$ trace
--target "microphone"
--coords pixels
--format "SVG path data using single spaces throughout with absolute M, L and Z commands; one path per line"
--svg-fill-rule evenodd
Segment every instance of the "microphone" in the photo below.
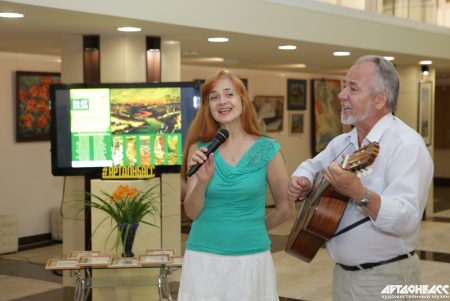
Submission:
M 210 154 L 216 151 L 219 146 L 226 141 L 226 140 L 229 136 L 229 134 L 228 130 L 224 129 L 220 129 L 216 134 L 211 143 L 207 146 L 207 150 L 205 154 L 208 158 Z M 196 165 L 192 166 L 189 170 L 187 174 L 188 177 L 192 176 L 202 165 L 204 163 L 197 163 Z

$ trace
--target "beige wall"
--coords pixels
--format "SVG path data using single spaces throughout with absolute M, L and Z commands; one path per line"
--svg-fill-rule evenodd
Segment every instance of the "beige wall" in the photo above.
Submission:
M 50 233 L 50 208 L 59 206 L 62 197 L 63 177 L 52 177 L 50 167 L 50 142 L 15 142 L 16 103 L 15 99 L 15 71 L 37 71 L 58 72 L 60 68 L 59 58 L 55 57 L 0 53 L 0 99 L 1 103 L 0 116 L 0 143 L 1 147 L 0 158 L 1 173 L 0 188 L 1 193 L 0 204 L 0 214 L 16 215 L 19 221 L 19 237 L 46 233 Z

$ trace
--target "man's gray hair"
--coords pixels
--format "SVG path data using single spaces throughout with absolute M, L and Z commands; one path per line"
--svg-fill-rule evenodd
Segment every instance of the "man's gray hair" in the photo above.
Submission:
M 373 92 L 376 93 L 383 91 L 386 91 L 388 95 L 388 100 L 387 105 L 391 112 L 395 114 L 397 107 L 397 103 L 399 91 L 400 84 L 399 80 L 399 76 L 395 67 L 393 63 L 387 60 L 382 57 L 373 55 L 367 55 L 363 56 L 356 60 L 355 64 L 367 61 L 373 62 L 375 65 L 375 75 L 374 77 L 375 81 L 373 85 Z

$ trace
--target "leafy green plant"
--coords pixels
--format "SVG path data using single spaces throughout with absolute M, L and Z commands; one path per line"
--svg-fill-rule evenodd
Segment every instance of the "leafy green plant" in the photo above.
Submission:
M 154 219 L 159 215 L 159 202 L 160 196 L 159 189 L 159 185 L 155 185 L 143 191 L 126 185 L 119 185 L 112 194 L 102 191 L 100 195 L 92 193 L 86 193 L 96 201 L 84 200 L 84 206 L 105 212 L 108 216 L 103 219 L 96 227 L 94 233 L 102 223 L 109 219 L 115 222 L 115 224 L 108 236 L 107 241 L 112 233 L 117 230 L 117 237 L 115 245 L 117 251 L 119 244 L 123 247 L 129 230 L 129 226 L 124 227 L 121 225 L 127 225 L 143 223 L 152 226 L 159 227 L 143 218 L 150 217 Z M 120 231 L 121 228 L 125 228 L 126 232 L 123 240 Z

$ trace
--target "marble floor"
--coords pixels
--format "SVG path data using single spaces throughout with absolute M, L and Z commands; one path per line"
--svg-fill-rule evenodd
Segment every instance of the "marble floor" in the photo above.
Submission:
M 73 300 L 74 288 L 62 286 L 62 277 L 56 273 L 45 271 L 43 266 L 48 258 L 61 257 L 61 244 L 55 244 L 46 247 L 17 252 L 13 254 L 0 255 L 0 301 L 58 301 Z M 292 220 L 270 231 L 272 243 L 272 251 L 277 273 L 277 281 L 280 301 L 296 301 L 300 300 L 315 301 L 323 301 L 332 300 L 332 271 L 334 264 L 324 249 L 320 249 L 318 253 L 311 263 L 306 263 L 289 255 L 284 252 L 284 246 L 294 220 Z M 436 187 L 435 192 L 435 208 L 438 209 L 433 216 L 422 221 L 419 243 L 417 252 L 421 261 L 421 265 L 424 284 L 432 285 L 437 284 L 443 284 L 450 285 L 450 187 Z M 177 279 L 171 279 L 173 286 L 176 287 Z M 182 234 L 184 242 L 188 234 Z

